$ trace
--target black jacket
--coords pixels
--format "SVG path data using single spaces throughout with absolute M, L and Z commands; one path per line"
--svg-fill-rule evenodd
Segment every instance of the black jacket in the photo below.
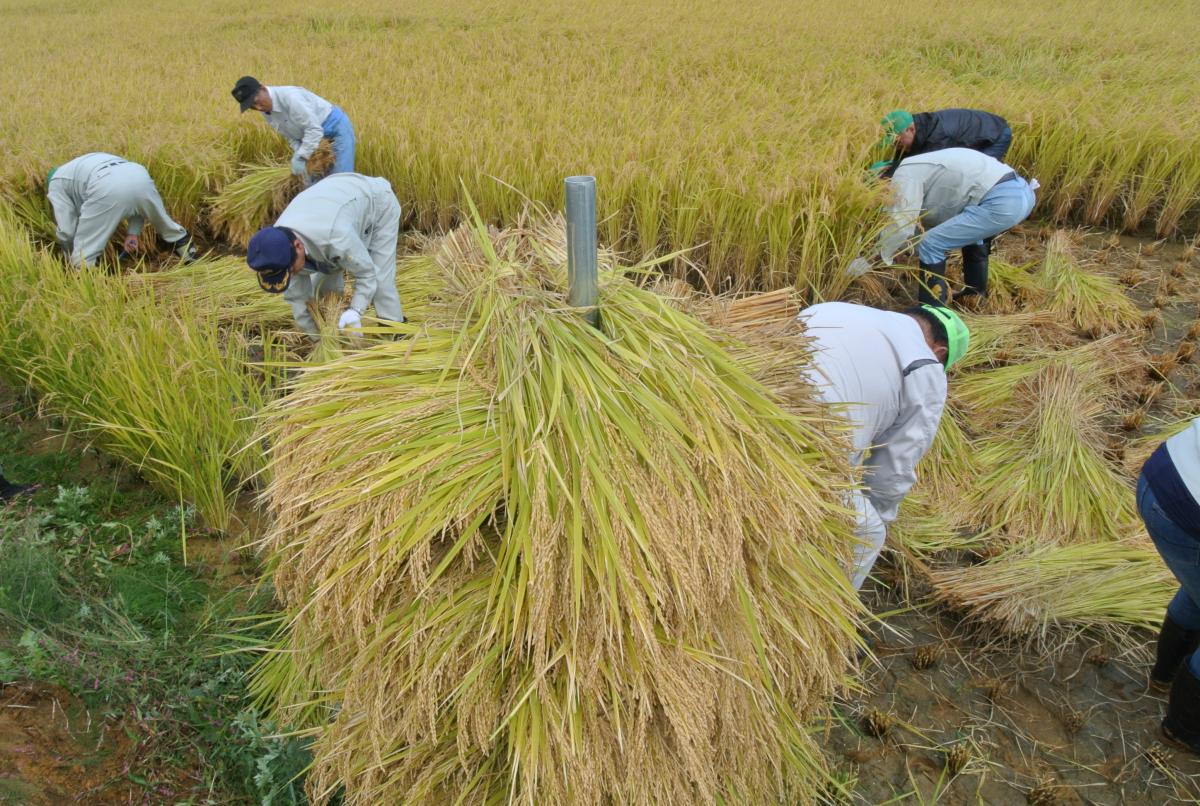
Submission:
M 1000 116 L 979 110 L 954 108 L 914 114 L 915 135 L 912 145 L 903 156 L 911 156 L 953 147 L 964 147 L 983 152 L 1002 160 L 1011 139 L 1011 130 L 1006 120 Z

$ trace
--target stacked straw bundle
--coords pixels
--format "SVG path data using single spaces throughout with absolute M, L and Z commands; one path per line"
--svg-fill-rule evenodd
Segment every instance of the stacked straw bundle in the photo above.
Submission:
M 804 726 L 839 687 L 855 633 L 858 603 L 844 573 L 853 523 L 838 503 L 850 476 L 841 442 L 797 378 L 807 356 L 798 336 L 763 338 L 777 353 L 750 366 L 738 363 L 734 338 L 698 320 L 602 258 L 599 331 L 565 304 L 565 242 L 560 223 L 495 233 L 478 227 L 448 235 L 423 259 L 439 280 L 420 327 L 407 326 L 409 338 L 354 351 L 307 370 L 272 411 L 269 502 L 275 525 L 265 541 L 278 594 L 291 614 L 275 648 L 257 668 L 255 687 L 285 722 L 316 735 L 309 793 L 323 803 L 342 785 L 350 804 L 472 802 L 574 803 L 813 802 L 824 779 L 822 756 Z M 713 319 L 740 318 L 723 309 Z

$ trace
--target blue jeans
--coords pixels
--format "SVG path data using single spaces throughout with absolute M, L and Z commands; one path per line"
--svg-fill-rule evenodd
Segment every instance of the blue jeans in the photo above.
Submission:
M 1200 539 L 1192 532 L 1181 528 L 1166 515 L 1159 505 L 1153 491 L 1143 476 L 1139 478 L 1137 488 L 1137 504 L 1139 513 L 1158 552 L 1171 572 L 1180 583 L 1180 587 L 1166 610 L 1172 619 L 1186 630 L 1200 630 L 1200 547 Z M 1189 662 L 1192 672 L 1200 678 L 1200 651 L 1192 655 Z
M 324 135 L 331 140 L 334 157 L 334 165 L 329 173 L 355 172 L 355 149 L 356 141 L 353 127 L 349 119 L 339 107 L 333 106 L 332 110 L 323 122 L 322 127 Z
M 978 204 L 967 206 L 957 215 L 928 230 L 919 242 L 917 250 L 920 261 L 926 264 L 936 264 L 945 260 L 947 250 L 980 243 L 1009 229 L 1027 218 L 1036 203 L 1035 194 L 1025 179 L 1019 176 L 1012 180 L 998 184 L 986 193 Z

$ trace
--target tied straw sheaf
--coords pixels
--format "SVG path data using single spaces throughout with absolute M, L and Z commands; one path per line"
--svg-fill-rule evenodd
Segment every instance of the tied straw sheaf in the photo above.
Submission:
M 471 802 L 576 803 L 813 802 L 827 779 L 820 751 L 804 726 L 840 687 L 853 644 L 859 607 L 844 570 L 852 540 L 852 519 L 839 503 L 851 477 L 842 440 L 798 378 L 808 357 L 803 338 L 780 330 L 746 338 L 745 312 L 709 305 L 710 325 L 680 309 L 702 307 L 690 293 L 673 300 L 643 286 L 651 273 L 616 267 L 611 255 L 601 255 L 600 330 L 566 305 L 565 238 L 560 220 L 495 233 L 477 224 L 435 241 L 420 261 L 440 280 L 419 325 L 380 326 L 378 332 L 408 337 L 354 350 L 307 370 L 269 412 L 272 529 L 264 542 L 287 623 L 256 671 L 254 686 L 284 723 L 315 735 L 309 794 L 324 803 L 342 786 L 349 804 Z M 758 361 L 741 363 L 751 338 L 759 338 Z

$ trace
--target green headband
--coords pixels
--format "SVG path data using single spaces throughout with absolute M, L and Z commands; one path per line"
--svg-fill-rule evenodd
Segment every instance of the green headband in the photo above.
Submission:
M 947 338 L 947 354 L 944 369 L 949 370 L 955 363 L 963 357 L 969 348 L 970 336 L 968 328 L 958 314 L 946 307 L 926 304 L 919 306 L 939 321 L 945 329 Z

